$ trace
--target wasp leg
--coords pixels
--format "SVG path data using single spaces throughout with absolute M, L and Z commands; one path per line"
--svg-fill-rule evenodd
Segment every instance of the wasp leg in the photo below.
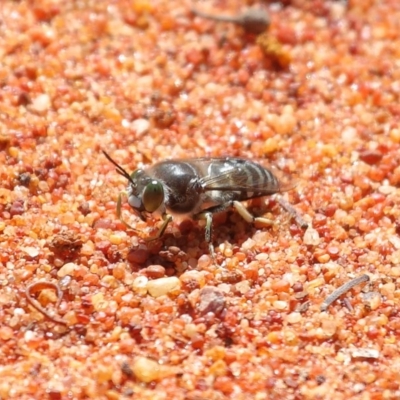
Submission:
M 237 201 L 231 201 L 215 207 L 208 209 L 208 210 L 198 214 L 196 217 L 200 219 L 204 217 L 206 221 L 205 234 L 205 238 L 207 243 L 209 247 L 209 251 L 214 263 L 215 263 L 215 255 L 214 248 L 212 244 L 212 215 L 226 210 L 232 207 L 234 207 L 244 220 L 249 223 L 259 223 L 266 226 L 270 226 L 274 223 L 270 219 L 259 217 L 255 217 L 245 208 L 243 204 Z
M 303 229 L 307 229 L 308 225 L 308 224 L 297 211 L 296 209 L 285 200 L 282 197 L 278 196 L 277 199 L 278 202 L 283 209 L 288 212 L 298 225 Z
M 208 244 L 209 248 L 209 252 L 214 264 L 216 264 L 214 247 L 212 243 L 212 218 L 213 214 L 217 213 L 222 212 L 230 208 L 234 205 L 234 202 L 229 202 L 213 207 L 196 215 L 196 218 L 201 219 L 206 219 L 205 234 L 205 239 Z
M 127 192 L 123 191 L 121 191 L 118 196 L 116 210 L 116 214 L 118 219 L 128 228 L 138 233 L 143 233 L 138 230 L 134 228 L 125 221 L 122 216 L 122 208 L 121 210 L 122 204 L 122 195 L 123 195 L 127 196 Z
M 208 245 L 210 255 L 214 264 L 216 264 L 214 247 L 212 243 L 212 230 L 213 214 L 216 213 L 220 212 L 230 207 L 232 205 L 229 203 L 219 206 L 217 206 L 202 212 L 196 215 L 195 216 L 196 219 L 205 219 L 206 223 L 205 230 L 205 239 Z
M 273 221 L 267 218 L 259 217 L 254 217 L 247 209 L 243 204 L 237 201 L 233 201 L 232 204 L 239 214 L 246 222 L 251 223 L 259 223 L 260 225 L 269 226 L 273 225 L 274 223 Z
M 212 212 L 207 212 L 203 214 L 206 220 L 205 233 L 205 238 L 209 248 L 209 252 L 213 262 L 215 265 L 215 256 L 214 247 L 212 243 Z
M 168 214 L 164 214 L 163 217 L 163 223 L 156 235 L 156 236 L 144 239 L 147 241 L 152 241 L 160 238 L 164 233 L 168 225 L 172 220 L 172 216 Z

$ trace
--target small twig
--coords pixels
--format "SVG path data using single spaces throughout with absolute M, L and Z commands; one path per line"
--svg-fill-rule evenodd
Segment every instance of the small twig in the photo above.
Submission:
M 302 313 L 306 312 L 309 308 L 311 303 L 308 299 L 307 301 L 297 306 L 295 310 L 297 312 Z
M 338 288 L 325 299 L 320 308 L 321 312 L 322 312 L 326 311 L 329 306 L 341 296 L 345 293 L 352 289 L 353 287 L 362 283 L 370 280 L 369 276 L 366 274 L 364 274 L 344 284 Z
M 302 217 L 294 207 L 281 197 L 277 195 L 277 200 L 281 207 L 288 212 L 291 216 L 302 229 L 306 229 L 308 228 L 308 224 Z
M 26 288 L 25 293 L 28 303 L 34 308 L 41 313 L 52 322 L 66 326 L 68 326 L 67 322 L 60 318 L 54 317 L 47 312 L 40 304 L 37 300 L 31 296 L 35 293 L 41 291 L 44 289 L 50 289 L 55 290 L 57 295 L 57 299 L 56 308 L 58 309 L 62 299 L 63 293 L 59 286 L 53 283 L 44 281 L 40 281 L 30 285 Z
M 345 306 L 350 312 L 354 312 L 354 309 L 349 299 L 347 297 L 343 299 L 343 302 Z
M 204 12 L 192 6 L 191 12 L 196 15 L 203 18 L 214 20 L 214 21 L 235 23 L 242 26 L 245 31 L 249 33 L 258 34 L 264 32 L 269 28 L 270 24 L 270 19 L 269 15 L 265 9 L 261 8 L 257 8 L 251 7 L 236 15 L 231 16 L 229 15 L 221 15 Z

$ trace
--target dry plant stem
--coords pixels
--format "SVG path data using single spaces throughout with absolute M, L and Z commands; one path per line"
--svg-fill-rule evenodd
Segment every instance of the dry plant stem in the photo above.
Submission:
M 354 312 L 354 309 L 349 299 L 344 297 L 343 302 L 345 306 L 350 312 Z
M 369 276 L 366 274 L 364 274 L 344 284 L 337 289 L 330 295 L 325 299 L 320 308 L 321 312 L 322 312 L 326 311 L 329 306 L 341 296 L 345 293 L 352 289 L 353 287 L 362 283 L 370 280 Z
M 210 19 L 215 21 L 235 23 L 243 27 L 246 32 L 255 34 L 259 34 L 266 31 L 270 24 L 270 20 L 269 15 L 265 9 L 261 8 L 256 8 L 252 7 L 245 10 L 237 15 L 230 16 L 228 15 L 217 15 L 210 13 L 204 12 L 192 7 L 191 12 L 196 15 L 203 18 Z
M 301 216 L 293 206 L 291 205 L 281 197 L 277 195 L 277 200 L 281 207 L 289 213 L 295 220 L 298 225 L 303 229 L 307 229 L 308 225 L 308 224 Z
M 45 289 L 51 289 L 56 291 L 57 295 L 57 299 L 56 308 L 58 308 L 62 299 L 62 295 L 63 295 L 62 291 L 58 285 L 50 282 L 40 281 L 42 282 L 37 282 L 30 285 L 26 288 L 25 294 L 29 304 L 51 321 L 55 323 L 67 326 L 66 322 L 60 318 L 54 317 L 49 314 L 39 303 L 39 302 L 32 297 L 32 294 Z

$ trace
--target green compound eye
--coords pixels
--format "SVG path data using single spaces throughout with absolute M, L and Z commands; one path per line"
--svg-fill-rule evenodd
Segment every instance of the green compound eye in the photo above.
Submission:
M 157 210 L 160 206 L 164 200 L 164 190 L 162 184 L 155 180 L 150 183 L 146 185 L 142 195 L 142 200 L 144 207 L 146 211 L 151 213 Z

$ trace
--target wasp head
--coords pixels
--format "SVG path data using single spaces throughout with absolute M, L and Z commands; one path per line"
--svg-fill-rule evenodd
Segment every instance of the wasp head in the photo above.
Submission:
M 148 176 L 144 170 L 139 169 L 130 175 L 130 184 L 128 188 L 128 201 L 129 205 L 143 216 L 143 212 L 152 213 L 158 210 L 164 201 L 164 189 L 161 182 Z
M 161 207 L 164 201 L 164 189 L 161 182 L 148 176 L 144 170 L 139 169 L 130 174 L 125 170 L 104 151 L 102 152 L 106 157 L 116 168 L 117 172 L 128 180 L 129 184 L 127 189 L 128 201 L 129 204 L 142 220 L 145 220 L 145 213 L 153 213 Z

